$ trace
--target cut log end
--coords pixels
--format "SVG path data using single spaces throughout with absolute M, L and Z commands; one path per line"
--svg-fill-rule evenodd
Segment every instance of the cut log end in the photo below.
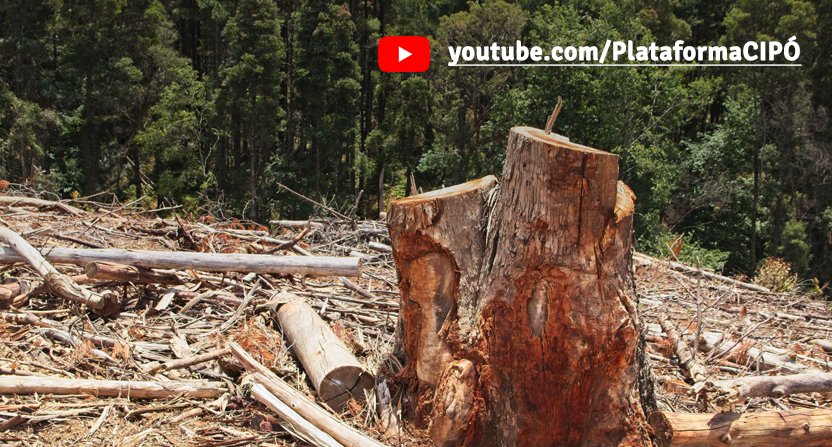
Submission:
M 410 204 L 414 204 L 430 200 L 439 199 L 444 199 L 455 196 L 491 188 L 496 184 L 497 180 L 495 176 L 491 175 L 482 178 L 469 181 L 465 183 L 444 188 L 411 196 L 401 199 L 395 201 L 393 206 L 404 206 Z
M 293 296 L 291 301 L 281 306 L 277 313 L 277 317 L 287 341 L 303 366 L 319 396 L 329 406 L 337 411 L 341 411 L 350 399 L 365 400 L 365 391 L 371 389 L 374 383 L 374 377 L 366 371 L 345 345 L 315 311 L 298 297 Z
M 360 401 L 365 400 L 365 391 L 372 389 L 374 382 L 374 378 L 361 367 L 350 365 L 336 368 L 325 375 L 321 382 L 318 392 L 319 397 L 330 407 L 336 409 L 342 409 L 352 399 Z

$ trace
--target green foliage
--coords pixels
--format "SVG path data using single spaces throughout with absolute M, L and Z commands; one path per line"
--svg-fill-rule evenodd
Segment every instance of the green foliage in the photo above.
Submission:
M 647 244 L 642 245 L 642 249 L 645 249 L 657 257 L 672 260 L 676 260 L 694 266 L 719 272 L 723 271 L 726 262 L 729 256 L 729 252 L 713 248 L 706 248 L 699 241 L 680 235 L 671 233 L 663 232 Z M 678 253 L 674 252 L 674 248 L 678 248 Z
M 414 182 L 425 191 L 502 171 L 508 129 L 520 125 L 542 126 L 560 96 L 566 103 L 553 130 L 576 142 L 619 154 L 620 176 L 637 194 L 635 230 L 638 249 L 733 274 L 754 274 L 761 258 L 780 257 L 801 277 L 819 277 L 818 285 L 832 280 L 832 137 L 829 48 L 832 43 L 830 0 L 733 0 L 721 3 L 696 0 L 574 0 L 394 1 L 271 0 L 10 0 L 0 3 L 0 178 L 67 195 L 108 190 L 125 198 L 140 198 L 148 206 L 177 202 L 194 211 L 224 208 L 262 221 L 274 216 L 305 218 L 322 211 L 278 189 L 277 181 L 337 208 L 349 208 L 362 190 L 359 216 L 375 217 L 392 198 L 405 196 Z M 609 39 L 666 45 L 680 38 L 694 44 L 740 44 L 748 40 L 786 40 L 794 35 L 801 46 L 800 68 L 447 67 L 449 45 L 560 45 L 598 45 Z M 423 74 L 389 74 L 378 71 L 376 51 L 379 36 L 428 35 L 433 49 L 431 70 Z M 672 253 L 667 246 L 681 234 L 685 237 Z
M 797 274 L 805 276 L 809 273 L 809 268 L 811 256 L 811 249 L 807 241 L 807 232 L 805 223 L 791 218 L 785 225 L 783 231 L 781 244 L 778 248 L 778 253 L 784 260 L 790 264 L 792 268 Z

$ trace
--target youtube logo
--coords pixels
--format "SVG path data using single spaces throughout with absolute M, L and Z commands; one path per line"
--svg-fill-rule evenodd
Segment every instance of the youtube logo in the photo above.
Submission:
M 430 67 L 430 45 L 428 39 L 422 36 L 386 36 L 379 39 L 378 50 L 378 62 L 380 70 L 384 72 L 424 72 Z

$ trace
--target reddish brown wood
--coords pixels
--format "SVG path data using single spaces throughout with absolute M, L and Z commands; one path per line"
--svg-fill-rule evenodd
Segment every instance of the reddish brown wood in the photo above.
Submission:
M 402 295 L 402 342 L 408 361 L 403 375 L 419 384 L 417 416 L 425 415 L 434 441 L 439 446 L 645 445 L 645 422 L 640 403 L 642 376 L 639 333 L 631 268 L 633 193 L 618 180 L 618 156 L 582 146 L 532 128 L 520 127 L 511 129 L 501 185 L 491 177 L 393 202 L 388 219 L 394 259 L 399 270 Z

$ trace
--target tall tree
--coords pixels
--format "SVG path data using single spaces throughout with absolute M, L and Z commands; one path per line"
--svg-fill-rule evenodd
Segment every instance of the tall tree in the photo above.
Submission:
M 218 160 L 217 169 L 231 169 L 237 173 L 236 178 L 222 186 L 230 190 L 247 191 L 245 202 L 252 217 L 258 217 L 258 183 L 265 164 L 276 151 L 277 135 L 283 112 L 280 106 L 283 48 L 283 42 L 280 34 L 281 26 L 277 8 L 273 0 L 240 0 L 236 10 L 223 31 L 223 37 L 228 41 L 228 55 L 220 70 L 222 83 L 218 99 L 218 110 L 228 128 L 228 134 L 223 143 L 231 148 L 230 159 Z

